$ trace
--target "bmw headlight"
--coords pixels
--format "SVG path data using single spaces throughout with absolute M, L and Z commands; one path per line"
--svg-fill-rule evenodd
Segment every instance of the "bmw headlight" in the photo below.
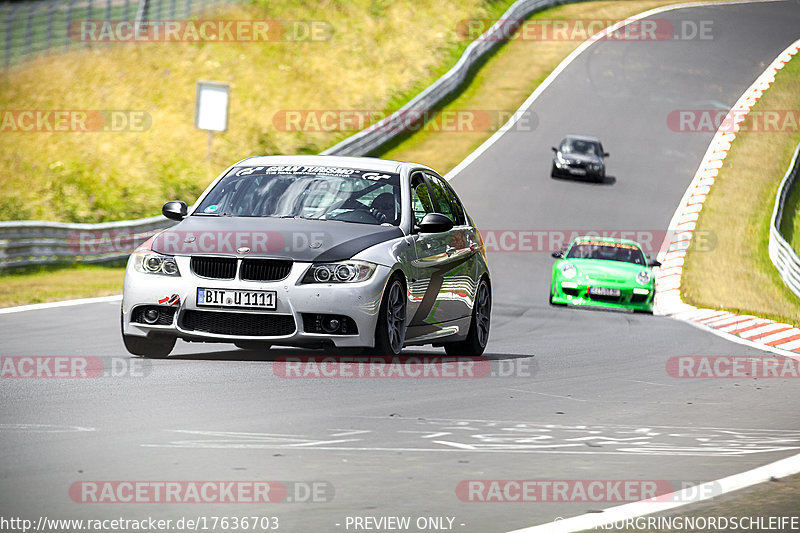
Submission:
M 174 257 L 156 253 L 148 250 L 149 251 L 138 251 L 133 253 L 133 262 L 135 270 L 143 273 L 164 275 L 171 276 L 181 276 Z
M 596 171 L 600 170 L 601 167 L 599 163 L 591 163 L 590 166 L 591 169 Z
M 376 265 L 368 262 L 351 260 L 333 263 L 321 263 L 313 264 L 308 270 L 302 279 L 301 283 L 351 283 L 363 281 L 369 279 L 375 270 Z
M 639 283 L 644 285 L 650 283 L 650 282 L 652 278 L 650 271 L 646 270 L 642 270 L 636 275 L 636 279 Z
M 577 270 L 575 266 L 570 263 L 561 263 L 558 268 L 559 268 L 562 274 L 566 278 L 574 278 L 577 274 Z

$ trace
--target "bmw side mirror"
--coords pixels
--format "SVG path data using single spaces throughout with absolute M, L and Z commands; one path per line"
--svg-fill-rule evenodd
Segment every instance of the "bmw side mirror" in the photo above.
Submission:
M 564 254 L 564 252 L 562 251 L 555 251 L 551 253 L 551 256 L 558 259 L 563 258 Z
M 607 152 L 604 152 L 603 155 L 604 157 L 608 157 L 611 155 Z
M 179 221 L 186 217 L 188 211 L 186 203 L 182 201 L 171 201 L 164 204 L 162 208 L 162 213 L 165 217 L 170 219 Z
M 648 262 L 648 266 L 653 267 L 659 267 L 663 264 L 657 260 L 649 260 Z
M 448 231 L 453 228 L 454 224 L 452 220 L 446 215 L 439 213 L 427 213 L 419 223 L 419 230 L 423 233 L 440 233 Z
M 553 152 L 557 152 L 559 150 L 555 147 L 551 147 L 551 148 Z

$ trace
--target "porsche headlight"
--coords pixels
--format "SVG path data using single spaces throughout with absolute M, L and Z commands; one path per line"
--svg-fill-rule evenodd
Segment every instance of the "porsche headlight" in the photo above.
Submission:
M 577 270 L 573 264 L 569 263 L 561 263 L 558 267 L 565 278 L 574 278 L 577 274 Z
M 351 283 L 363 281 L 369 279 L 375 270 L 376 265 L 368 262 L 360 261 L 343 261 L 334 263 L 320 263 L 312 265 L 308 270 L 302 279 L 301 283 Z
M 181 276 L 174 257 L 160 254 L 148 250 L 134 252 L 133 257 L 133 263 L 136 271 L 149 274 L 155 274 L 171 276 Z
M 649 270 L 641 270 L 636 276 L 636 281 L 643 285 L 650 283 L 652 276 Z

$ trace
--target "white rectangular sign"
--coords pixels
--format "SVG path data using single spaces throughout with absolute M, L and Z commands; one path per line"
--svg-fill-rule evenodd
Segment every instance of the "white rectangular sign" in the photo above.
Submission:
M 225 83 L 204 81 L 197 81 L 196 111 L 195 122 L 197 128 L 213 131 L 226 131 L 227 127 L 228 106 L 230 85 Z

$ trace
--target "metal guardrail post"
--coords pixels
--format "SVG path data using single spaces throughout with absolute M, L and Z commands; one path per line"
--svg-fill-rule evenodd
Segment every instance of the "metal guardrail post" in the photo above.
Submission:
M 31 53 L 31 51 L 33 44 L 33 21 L 35 13 L 38 9 L 38 5 L 36 3 L 32 3 L 29 10 L 28 10 L 26 22 L 25 49 L 24 47 L 23 55 L 27 55 Z
M 7 68 L 10 66 L 11 56 L 12 30 L 12 25 L 16 11 L 21 6 L 18 4 L 11 8 L 8 13 L 5 22 L 5 50 L 4 67 Z
M 46 40 L 44 50 L 49 50 L 51 46 L 53 30 L 53 17 L 55 10 L 56 6 L 60 4 L 54 2 L 49 4 L 47 12 L 46 31 Z
M 139 5 L 137 10 L 136 21 L 139 22 L 146 22 L 149 17 L 149 0 L 140 0 Z
M 74 5 L 77 0 L 69 0 L 67 7 L 66 19 L 65 23 L 66 29 L 65 44 L 67 49 L 69 49 L 71 44 L 71 39 L 70 28 L 72 23 L 73 15 L 73 11 Z

